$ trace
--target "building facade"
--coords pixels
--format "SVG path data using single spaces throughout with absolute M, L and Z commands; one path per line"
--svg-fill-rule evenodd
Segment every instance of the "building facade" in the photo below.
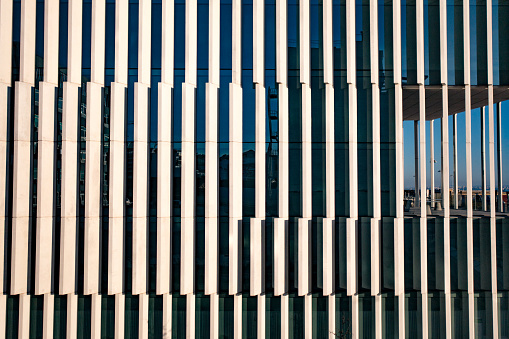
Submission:
M 509 0 L 0 0 L 0 273 L 0 337 L 13 338 L 439 338 L 509 338 L 509 216 L 503 211 L 501 102 L 509 99 Z M 472 110 L 482 108 L 484 184 L 480 212 L 472 193 L 472 136 Z M 415 148 L 415 198 L 404 192 L 404 150 Z M 414 120 L 415 144 L 403 143 L 403 120 Z M 435 168 L 434 127 L 441 133 L 439 174 Z M 458 194 L 458 172 L 466 173 L 466 191 Z M 464 143 L 465 165 L 458 166 L 458 143 Z M 457 115 L 464 116 L 465 125 L 457 124 Z M 432 171 L 430 186 L 426 180 L 426 171 Z M 440 187 L 435 190 L 435 176 L 440 177 Z

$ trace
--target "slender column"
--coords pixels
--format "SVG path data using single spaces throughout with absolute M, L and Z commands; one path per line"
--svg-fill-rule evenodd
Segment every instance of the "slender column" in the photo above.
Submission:
M 482 179 L 481 177 L 482 189 L 482 211 L 487 211 L 486 178 L 486 168 L 485 147 L 486 149 L 485 142 L 485 130 L 486 132 L 485 123 L 485 106 L 483 106 L 480 113 L 481 123 L 481 173 Z M 476 208 L 476 206 L 473 207 Z
M 2 1 L 0 4 L 0 24 L 2 28 L 0 32 L 0 44 L 2 47 L 3 53 L 0 54 L 0 83 L 4 85 L 10 86 L 12 80 L 11 76 L 12 56 L 12 32 L 13 10 L 13 1 Z M 8 106 L 3 105 L 1 109 L 2 109 L 2 114 L 7 107 Z
M 404 170 L 403 155 L 404 151 L 403 142 L 403 105 L 402 82 L 401 76 L 402 68 L 401 27 L 401 0 L 393 0 L 393 53 L 395 93 L 395 121 L 396 175 L 396 217 L 394 221 L 394 244 L 395 266 L 395 293 L 398 297 L 398 331 L 400 339 L 405 337 L 405 307 L 404 284 L 404 210 L 403 206 L 404 184 Z
M 233 301 L 234 305 L 233 312 L 233 338 L 237 339 L 241 339 L 242 337 L 242 297 L 241 293 L 240 293 L 233 295 Z
M 471 98 L 470 75 L 470 21 L 469 0 L 463 0 L 463 16 L 464 66 L 465 98 L 465 143 L 466 165 L 467 201 L 466 205 L 467 211 L 467 256 L 468 288 L 469 328 L 469 338 L 475 338 L 474 296 L 474 278 L 473 255 L 473 228 L 472 189 L 472 169 L 471 146 Z M 455 153 L 454 157 L 455 175 L 455 199 L 457 200 L 457 179 L 458 175 L 457 166 L 457 135 L 455 132 L 454 139 L 454 147 Z M 453 122 L 456 128 L 456 118 Z M 457 208 L 457 201 L 455 201 L 455 208 Z
M 430 138 L 430 190 L 431 208 L 435 208 L 435 190 L 434 165 L 435 161 L 434 154 L 434 120 L 430 120 L 429 124 Z
M 496 238 L 497 234 L 496 229 L 496 204 L 495 199 L 496 195 L 495 174 L 495 142 L 494 109 L 493 66 L 493 45 L 492 38 L 493 34 L 492 15 L 492 0 L 486 0 L 487 16 L 487 67 L 489 118 L 489 148 L 490 170 L 490 224 L 491 254 L 491 267 L 492 299 L 493 338 L 499 338 L 498 302 L 497 289 L 497 245 Z
M 289 339 L 289 299 L 287 294 L 288 280 L 288 227 L 289 205 L 289 149 L 288 145 L 289 139 L 288 89 L 287 78 L 287 0 L 276 0 L 276 80 L 278 88 L 278 205 L 278 218 L 274 218 L 274 296 L 281 296 L 281 339 Z
M 419 177 L 419 153 L 418 124 L 418 120 L 415 120 L 414 123 L 414 156 L 415 154 L 414 170 L 415 192 L 414 207 L 417 208 L 420 206 L 420 198 Z
M 93 0 L 92 9 L 91 81 L 87 85 L 86 144 L 85 195 L 85 223 L 84 256 L 84 294 L 95 294 L 99 292 L 99 263 L 101 215 L 102 203 L 101 184 L 102 180 L 101 171 L 102 157 L 101 153 L 102 131 L 102 119 L 105 53 L 105 0 Z
M 381 173 L 380 150 L 380 101 L 379 78 L 379 55 L 378 32 L 378 2 L 375 0 L 370 0 L 370 55 L 372 98 L 372 119 L 373 171 L 373 217 L 371 220 L 371 229 L 370 236 L 372 252 L 371 253 L 371 295 L 374 296 L 376 305 L 381 305 L 380 284 L 380 260 L 381 256 L 380 249 L 381 209 Z M 382 313 L 380 307 L 376 307 L 374 311 L 375 315 L 375 338 L 382 338 Z
M 219 339 L 219 297 L 217 293 L 215 293 L 210 295 L 210 339 Z
M 332 15 L 332 0 L 325 0 L 323 3 L 323 53 L 324 75 L 325 97 L 325 171 L 326 217 L 322 222 L 323 232 L 323 295 L 332 295 L 334 292 L 335 279 L 334 254 L 334 230 L 335 208 L 335 156 L 334 115 L 333 58 L 333 41 L 332 32 L 333 28 Z M 335 323 L 331 319 L 335 314 L 335 310 L 331 309 L 329 304 L 329 332 L 335 332 Z
M 12 77 L 11 78 L 12 55 L 12 31 L 13 9 L 13 1 L 0 1 L 0 27 L 3 27 L 0 31 L 0 46 L 2 46 L 2 53 L 0 53 L 0 272 L 4 272 L 4 265 L 5 221 L 8 214 L 6 208 L 8 204 L 6 203 L 8 180 L 13 180 L 8 178 L 7 168 L 8 138 L 8 118 L 10 110 L 10 92 Z M 6 297 L 0 296 L 0 333 L 5 333 L 5 306 Z M 0 286 L 4 286 L 4 277 L 0 274 Z
M 148 316 L 149 310 L 148 312 L 149 297 L 147 294 L 143 293 L 138 295 L 138 300 L 139 304 L 138 323 L 138 338 L 141 339 L 148 339 Z
M 448 126 L 449 112 L 448 96 L 447 47 L 447 4 L 446 0 L 440 0 L 440 28 L 442 33 L 440 36 L 440 55 L 442 94 L 441 140 L 441 186 L 444 221 L 444 277 L 445 305 L 446 315 L 445 319 L 446 325 L 446 338 L 452 338 L 452 320 L 451 297 L 451 272 L 450 263 L 451 259 L 450 236 L 450 214 L 449 191 L 449 130 Z M 434 185 L 432 185 L 432 194 L 434 199 Z
M 151 65 L 150 61 L 151 37 L 151 0 L 141 0 L 139 4 L 139 22 L 138 63 L 138 81 L 134 86 L 134 144 L 133 167 L 133 249 L 132 294 L 143 294 L 147 291 L 146 281 L 147 269 L 147 229 L 148 195 L 148 142 L 149 126 L 148 119 L 149 107 L 150 73 Z M 139 299 L 144 299 L 143 295 Z
M 348 255 L 347 260 L 347 295 L 352 297 L 352 338 L 359 338 L 359 320 L 358 309 L 354 306 L 358 304 L 357 288 L 357 277 L 358 255 L 357 243 L 358 223 L 358 169 L 357 162 L 358 158 L 357 143 L 357 100 L 356 77 L 356 64 L 355 60 L 356 50 L 355 25 L 355 0 L 346 0 L 346 34 L 347 78 L 349 101 L 349 108 L 348 131 L 349 139 L 348 143 L 349 155 L 349 217 L 347 220 L 347 245 L 346 243 Z
M 52 256 L 52 246 L 47 246 L 53 242 L 54 212 L 54 134 L 56 103 L 56 92 L 58 84 L 58 46 L 59 0 L 45 0 L 44 43 L 44 82 L 39 82 L 39 121 L 38 132 L 37 207 L 35 290 L 35 294 L 45 294 L 51 292 Z M 43 332 L 47 326 L 51 326 L 50 336 L 53 327 L 53 323 L 43 322 Z
M 35 24 L 36 0 L 24 0 L 21 4 L 20 43 L 20 70 L 19 81 L 15 82 L 14 125 L 14 147 L 12 187 L 13 191 L 12 216 L 11 285 L 11 294 L 20 294 L 27 293 L 29 229 L 31 210 L 31 147 L 30 143 L 32 126 L 31 121 L 33 109 L 32 105 L 35 70 Z M 20 308 L 20 327 L 22 314 Z
M 502 118 L 501 109 L 501 102 L 498 102 L 496 111 L 497 115 L 497 127 L 496 125 L 497 133 L 497 175 L 498 181 L 497 185 L 498 189 L 498 212 L 504 212 L 503 205 L 503 191 L 502 168 L 502 126 L 501 122 Z
M 299 3 L 299 28 L 300 79 L 302 93 L 301 118 L 302 133 L 301 137 L 302 153 L 302 218 L 298 218 L 298 296 L 304 296 L 304 329 L 305 337 L 311 337 L 312 331 L 312 296 L 310 295 L 311 289 L 311 258 L 312 254 L 311 237 L 312 197 L 312 167 L 311 108 L 310 59 L 310 33 L 309 0 L 304 0 Z
M 78 94 L 81 83 L 82 33 L 82 0 L 69 0 L 68 39 L 68 72 L 67 81 L 63 85 L 62 138 L 62 169 L 61 192 L 61 224 L 60 257 L 60 294 L 68 294 L 68 306 L 74 306 L 71 302 L 77 301 L 72 294 L 75 290 L 75 271 L 77 212 L 77 190 L 78 170 L 77 166 L 78 150 L 78 117 L 80 113 Z M 68 323 L 73 324 L 73 318 L 68 316 Z M 76 332 L 70 329 L 74 336 Z
M 115 317 L 114 328 L 115 326 L 114 333 L 115 339 L 123 339 L 124 337 L 125 315 L 125 296 L 121 293 L 115 295 Z
M 458 209 L 458 172 L 457 149 L 457 114 L 455 114 L 452 121 L 453 123 L 453 197 L 454 209 Z
M 43 320 L 42 339 L 53 339 L 54 337 L 53 331 L 54 323 L 54 295 L 50 293 L 44 294 L 43 311 Z
M 195 164 L 195 117 L 196 109 L 195 104 L 197 56 L 197 4 L 196 0 L 186 0 L 186 25 L 185 29 L 186 33 L 185 52 L 185 81 L 182 85 L 182 179 L 181 187 L 182 191 L 181 245 L 181 294 L 187 294 L 194 293 L 195 257 Z
M 101 310 L 102 296 L 96 293 L 91 295 L 91 339 L 101 339 Z
M 212 320 L 213 316 L 217 316 L 214 307 L 218 307 L 218 297 L 214 294 L 218 292 L 218 202 L 219 198 L 218 187 L 218 112 L 219 103 L 218 97 L 220 78 L 220 68 L 219 64 L 220 54 L 220 25 L 216 24 L 220 21 L 220 0 L 211 0 L 209 3 L 209 81 L 206 85 L 206 112 L 205 169 L 205 251 L 205 293 L 211 295 L 210 309 L 211 319 L 211 337 L 219 337 L 218 328 Z M 214 296 L 216 303 L 212 303 Z
M 220 72 L 220 24 L 220 0 L 209 0 L 209 81 L 206 85 L 206 132 L 205 151 L 206 155 L 205 160 L 205 224 L 205 293 L 210 295 L 210 338 L 215 339 L 219 339 L 219 306 L 218 285 L 218 235 L 219 231 L 218 216 L 218 202 L 219 198 L 218 183 L 218 119 Z
M 165 339 L 170 339 L 172 336 L 172 294 L 166 293 L 162 296 L 163 301 L 162 322 L 162 338 Z
M 162 31 L 161 72 L 161 81 L 158 85 L 158 131 L 157 170 L 158 174 L 157 191 L 157 255 L 156 292 L 163 295 L 164 306 L 171 306 L 171 287 L 171 240 L 172 182 L 173 175 L 172 158 L 172 118 L 171 114 L 172 110 L 174 38 L 174 0 L 164 0 L 162 4 Z M 163 330 L 163 335 L 167 332 Z
M 419 166 L 420 177 L 419 184 L 421 192 L 420 214 L 421 272 L 422 319 L 422 324 L 423 338 L 428 338 L 428 307 L 427 264 L 427 224 L 426 179 L 426 121 L 425 98 L 424 67 L 424 7 L 423 0 L 416 0 L 416 16 L 417 74 L 417 82 L 419 89 L 419 155 L 420 159 Z
M 0 333 L 5 333 L 6 329 L 6 315 L 7 311 L 6 307 L 7 295 L 2 293 L 1 295 L 0 293 Z M 45 338 L 43 339 L 47 339 L 49 338 Z
M 265 288 L 265 215 L 266 193 L 265 189 L 266 183 L 266 177 L 265 173 L 266 163 L 266 106 L 264 80 L 265 71 L 264 62 L 264 0 L 255 0 L 253 3 L 253 81 L 255 88 L 256 97 L 255 112 L 255 177 L 255 218 L 251 218 L 250 231 L 250 277 L 251 295 L 257 295 L 257 338 L 265 338 L 265 297 L 264 292 Z
M 20 294 L 19 299 L 19 312 L 18 335 L 18 339 L 29 339 L 30 329 L 30 295 L 26 294 Z
M 115 51 L 115 82 L 111 82 L 111 91 L 110 100 L 111 104 L 110 119 L 110 146 L 109 189 L 109 219 L 108 254 L 108 294 L 114 294 L 121 293 L 123 289 L 123 253 L 124 231 L 125 199 L 125 171 L 124 156 L 125 129 L 127 74 L 128 32 L 128 0 L 117 0 L 115 4 Z
M 78 327 L 77 329 L 78 307 L 78 296 L 72 292 L 67 295 L 67 304 L 66 327 L 66 338 L 73 339 L 77 339 L 77 333 Z

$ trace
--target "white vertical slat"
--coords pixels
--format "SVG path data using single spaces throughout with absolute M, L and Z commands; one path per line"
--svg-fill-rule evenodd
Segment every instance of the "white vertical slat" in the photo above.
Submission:
M 334 69 L 333 22 L 333 0 L 325 0 L 323 3 L 323 58 L 325 97 L 325 168 L 326 218 L 323 219 L 323 283 L 323 295 L 331 295 L 334 290 L 334 278 L 335 274 L 334 255 L 334 235 L 335 201 L 335 141 L 334 128 L 335 124 L 334 119 L 334 89 L 333 85 L 334 75 Z M 330 309 L 329 303 L 329 332 L 335 332 L 333 327 L 334 321 L 330 318 L 335 316 L 335 309 Z
M 450 236 L 450 212 L 449 189 L 449 153 L 448 102 L 448 88 L 447 84 L 442 84 L 442 110 L 443 112 L 441 120 L 441 173 L 442 199 L 444 218 L 444 268 L 446 307 L 446 329 L 447 337 L 452 337 L 452 321 L 451 288 L 451 259 Z
M 229 235 L 230 239 L 229 248 L 229 293 L 232 294 L 240 293 L 242 289 L 241 283 L 242 273 L 242 243 L 241 239 L 242 231 L 242 182 L 243 164 L 242 160 L 243 156 L 242 151 L 242 89 L 238 83 L 230 83 L 230 95 L 229 120 L 230 124 L 229 131 L 229 227 Z
M 251 218 L 250 223 L 250 296 L 256 296 L 262 294 L 264 291 L 265 274 L 264 245 L 265 218 Z
M 0 293 L 0 333 L 5 333 L 6 329 L 6 315 L 7 311 L 6 307 L 7 295 L 2 293 L 1 295 Z
M 502 115 L 501 102 L 498 102 L 496 111 L 497 115 L 497 120 L 496 118 L 497 123 L 496 127 L 497 131 L 497 178 L 498 184 L 497 182 L 498 192 L 498 212 L 504 212 L 503 207 L 503 185 L 502 158 L 503 160 L 502 153 L 502 125 L 501 121 L 502 119 Z
M 125 114 L 126 110 L 125 103 L 127 83 L 128 27 L 128 0 L 117 0 L 115 4 L 115 55 L 115 82 L 111 83 L 110 103 L 111 107 L 110 114 L 110 146 L 109 189 L 109 214 L 108 259 L 108 294 L 121 293 L 123 288 L 123 253 L 125 202 L 125 172 L 124 168 Z M 117 305 L 117 299 L 122 297 L 115 296 Z
M 287 49 L 287 0 L 276 0 L 276 79 L 278 90 L 278 170 L 278 218 L 274 218 L 274 295 L 281 295 L 281 339 L 287 339 L 289 336 L 289 326 L 288 297 L 286 294 L 288 281 L 287 276 L 288 272 L 287 257 L 287 246 L 289 203 L 289 182 L 288 178 L 289 170 L 288 156 L 289 150 L 288 144 L 289 140 L 288 127 L 288 97 L 287 76 L 288 72 L 287 67 L 288 62 Z
M 30 192 L 31 173 L 30 169 L 31 157 L 30 147 L 31 133 L 31 122 L 33 102 L 32 91 L 35 75 L 35 30 L 36 0 L 23 0 L 21 4 L 20 41 L 19 80 L 15 83 L 14 120 L 14 143 L 13 176 L 12 229 L 11 294 L 27 293 L 29 226 L 29 220 L 32 202 Z
M 7 212 L 6 206 L 8 205 L 6 202 L 8 182 L 7 175 L 7 161 L 8 143 L 7 139 L 8 129 L 7 125 L 8 121 L 9 101 L 9 84 L 0 82 L 0 179 L 0 255 L 0 272 L 4 272 L 4 260 L 5 228 Z M 0 276 L 0 286 L 4 286 L 4 278 L 2 273 Z
M 78 308 L 78 296 L 72 292 L 67 295 L 67 303 L 66 326 L 66 338 L 71 339 L 77 339 L 77 334 L 78 326 L 77 328 Z
M 266 314 L 266 299 L 265 294 L 262 294 L 257 296 L 257 339 L 261 339 L 265 338 L 266 326 L 266 320 L 265 322 Z
M 54 222 L 54 130 L 56 106 L 56 84 L 48 82 L 39 82 L 39 111 L 38 150 L 37 191 L 37 214 L 35 278 L 35 294 L 43 294 L 51 292 L 52 257 L 52 246 L 47 245 L 52 243 Z
M 62 133 L 62 172 L 61 195 L 61 213 L 60 272 L 59 293 L 64 294 L 73 293 L 75 290 L 75 270 L 77 215 L 77 162 L 78 154 L 77 150 L 78 140 L 78 113 L 79 115 L 78 100 L 79 84 L 70 82 L 64 82 L 63 87 Z
M 174 84 L 174 0 L 164 0 L 162 3 L 162 47 L 161 70 L 161 83 L 167 83 L 172 89 Z
M 63 88 L 62 133 L 62 156 L 61 211 L 60 274 L 60 284 L 59 293 L 64 294 L 74 293 L 75 289 L 75 268 L 77 215 L 77 193 L 78 171 L 77 164 L 78 154 L 77 150 L 78 140 L 78 117 L 80 113 L 79 100 L 78 96 L 81 83 L 82 33 L 82 0 L 70 0 L 68 12 L 68 71 L 67 82 L 64 83 Z M 76 301 L 74 297 L 69 296 L 68 301 Z M 72 316 L 68 322 L 73 323 Z
M 46 293 L 51 293 L 52 255 L 53 246 L 47 246 L 53 242 L 54 210 L 54 136 L 56 105 L 56 91 L 58 84 L 59 5 L 59 0 L 45 0 L 44 7 L 44 81 L 39 83 L 39 120 L 38 131 L 37 210 L 35 290 L 35 294 L 46 294 L 44 298 L 44 315 L 47 321 L 43 323 L 43 336 L 52 337 L 53 333 L 53 317 L 46 314 L 53 311 L 53 297 Z
M 213 294 L 218 292 L 218 234 L 219 230 L 218 217 L 218 202 L 219 198 L 218 183 L 218 93 L 219 89 L 217 85 L 210 82 L 206 84 L 206 132 L 205 151 L 206 155 L 205 160 L 205 294 Z
M 181 255 L 181 294 L 189 294 L 194 292 L 195 236 L 195 224 L 194 222 L 195 210 L 195 116 L 196 112 L 195 99 L 197 76 L 197 0 L 186 0 L 185 17 L 186 15 L 185 28 L 186 33 L 185 52 L 185 83 L 182 84 L 182 154 L 182 181 L 181 186 L 182 190 L 181 235 L 182 252 Z
M 90 339 L 101 339 L 101 316 L 102 296 L 96 293 L 91 295 L 91 334 Z
M 115 51 L 120 52 L 115 54 L 115 82 L 127 85 L 128 77 L 127 78 L 128 60 L 128 36 L 129 30 L 128 28 L 129 0 L 119 0 L 115 2 Z
M 289 339 L 289 298 L 288 294 L 285 293 L 285 294 L 281 296 L 281 339 Z
M 174 43 L 174 0 L 165 0 L 162 4 L 162 43 L 161 66 L 161 81 L 158 85 L 158 129 L 157 162 L 157 251 L 156 293 L 163 294 L 163 300 L 172 299 L 166 294 L 171 292 L 171 242 L 172 181 L 173 176 L 172 165 L 172 118 L 171 114 L 172 110 L 172 102 Z
M 309 294 L 311 290 L 311 258 L 312 252 L 311 237 L 311 233 L 312 223 L 310 218 L 299 218 L 298 221 L 298 275 L 297 279 L 298 283 L 298 296 L 305 296 Z
M 168 293 L 162 295 L 163 302 L 162 309 L 163 316 L 162 314 L 162 338 L 164 339 L 168 339 L 172 338 L 172 295 Z
M 186 339 L 194 339 L 195 337 L 196 308 L 195 307 L 195 293 L 191 293 L 186 295 Z
M 219 339 L 219 297 L 217 293 L 214 293 L 210 295 L 210 339 Z
M 242 27 L 241 23 L 242 19 L 242 0 L 232 0 L 232 83 L 241 85 L 241 72 L 242 68 L 241 61 L 242 37 L 241 39 L 242 31 Z
M 84 294 L 99 293 L 99 268 L 100 236 L 102 199 L 101 188 L 101 171 L 102 157 L 101 152 L 102 130 L 102 111 L 103 89 L 101 84 L 90 82 L 87 86 L 86 148 L 85 191 L 85 228 L 84 251 Z
M 482 105 L 480 114 L 481 118 L 481 122 L 480 127 L 481 125 L 481 168 L 482 200 L 482 210 L 487 212 L 486 183 L 486 164 L 485 149 L 486 151 L 485 141 L 486 137 L 485 136 L 486 129 L 485 124 L 485 106 Z
M 108 258 L 108 293 L 111 294 L 121 293 L 123 289 L 123 252 L 124 230 L 125 199 L 124 164 L 125 157 L 124 152 L 125 124 L 125 98 L 126 84 L 116 82 L 112 82 L 110 98 L 111 105 L 110 118 L 110 147 L 109 213 Z
M 336 335 L 336 307 L 336 296 L 334 295 L 329 295 L 327 299 L 328 299 L 327 308 L 328 306 L 328 333 L 329 333 L 328 337 L 329 339 L 333 339 L 337 338 Z
M 253 3 L 253 72 L 253 83 L 258 84 L 264 86 L 265 69 L 264 64 L 265 55 L 264 50 L 264 37 L 265 33 L 264 20 L 264 12 L 265 0 L 254 0 Z
M 87 85 L 86 140 L 85 186 L 85 228 L 84 251 L 84 294 L 99 293 L 99 260 L 102 199 L 101 186 L 101 171 L 102 157 L 101 153 L 102 131 L 103 88 L 104 84 L 105 49 L 105 0 L 93 0 L 92 5 L 91 48 L 91 81 Z
M 218 215 L 218 202 L 219 198 L 218 181 L 218 121 L 220 70 L 220 0 L 211 0 L 209 3 L 209 81 L 206 85 L 205 92 L 206 107 L 205 130 L 205 215 L 205 294 L 211 294 L 210 312 L 211 312 L 211 336 L 218 336 L 218 329 L 212 322 L 215 318 L 213 317 L 218 300 L 216 293 L 218 292 L 218 234 L 219 230 Z
M 371 220 L 371 261 L 371 295 L 375 297 L 375 305 L 381 304 L 380 287 L 380 239 L 381 217 L 381 173 L 380 150 L 380 111 L 379 68 L 378 26 L 378 2 L 375 0 L 371 0 L 369 4 L 370 8 L 370 59 L 372 94 L 372 145 L 373 173 L 372 178 L 373 182 L 373 217 Z M 381 307 L 375 307 L 375 337 L 380 339 L 382 334 L 381 329 L 382 316 Z
M 157 157 L 157 259 L 156 286 L 156 294 L 165 294 L 171 292 L 171 222 L 172 200 L 172 147 L 171 141 L 172 137 L 171 133 L 172 129 L 172 89 L 170 84 L 161 82 L 158 88 L 158 134 Z
M 134 87 L 134 144 L 133 167 L 133 261 L 132 294 L 142 294 L 146 292 L 147 286 L 146 278 L 147 274 L 147 228 L 148 206 L 148 159 L 149 123 L 148 119 L 151 64 L 151 0 L 140 0 L 139 5 L 139 21 L 138 62 L 138 81 Z
M 442 95 L 441 139 L 441 183 L 442 201 L 444 217 L 444 273 L 446 321 L 446 338 L 452 338 L 452 321 L 451 298 L 451 272 L 450 263 L 451 259 L 450 236 L 450 216 L 449 193 L 449 134 L 448 121 L 449 117 L 448 102 L 448 66 L 447 61 L 448 57 L 447 50 L 447 0 L 439 0 L 440 14 L 440 61 L 441 73 Z M 433 198 L 434 198 L 434 190 L 432 185 Z
M 457 115 L 455 114 L 452 121 L 453 125 L 453 197 L 453 201 L 454 209 L 458 209 L 458 172 L 457 149 Z
M 487 71 L 488 93 L 489 117 L 489 148 L 490 170 L 490 227 L 491 261 L 492 303 L 493 337 L 498 339 L 499 333 L 498 325 L 499 321 L 498 317 L 497 276 L 497 263 L 496 228 L 496 204 L 495 199 L 496 195 L 495 160 L 495 142 L 494 109 L 493 66 L 493 22 L 492 13 L 493 9 L 492 0 L 486 0 L 487 18 Z
M 467 206 L 467 252 L 468 290 L 469 300 L 468 304 L 469 312 L 469 338 L 475 338 L 474 297 L 474 285 L 473 248 L 473 228 L 472 187 L 472 168 L 471 145 L 471 98 L 470 75 L 470 7 L 469 0 L 463 0 L 463 45 L 465 94 L 465 142 L 466 166 Z M 454 157 L 455 175 L 455 200 L 457 200 L 457 179 L 458 175 L 457 168 L 457 135 L 455 132 L 454 139 L 454 147 L 455 153 Z M 457 123 L 455 115 L 453 122 L 453 128 Z M 457 201 L 455 201 L 455 208 L 457 208 Z
M 38 136 L 37 207 L 36 261 L 35 280 L 35 294 L 51 293 L 51 273 L 52 247 L 47 245 L 52 243 L 52 239 L 54 219 L 54 142 L 54 130 L 56 106 L 55 97 L 58 84 L 58 46 L 59 0 L 46 0 L 44 14 L 44 82 L 39 82 L 39 123 Z M 46 335 L 52 335 L 53 324 L 44 323 L 43 328 Z M 45 295 L 45 308 L 50 302 Z M 47 327 L 51 328 L 51 332 L 46 332 Z
M 182 246 L 181 263 L 181 277 L 180 294 L 186 294 L 193 293 L 194 288 L 195 240 L 195 225 L 194 221 L 195 195 L 195 174 L 194 136 L 195 92 L 195 87 L 186 83 L 182 83 L 182 93 L 183 97 L 182 106 L 183 113 L 182 154 L 182 207 L 181 230 L 181 242 Z
M 435 166 L 434 161 L 435 163 L 434 152 L 434 120 L 430 120 L 429 122 L 430 144 L 430 190 L 431 208 L 434 208 L 435 204 L 434 200 L 435 198 L 435 194 L 434 189 L 435 185 L 434 170 Z
M 10 85 L 11 83 L 12 49 L 12 33 L 13 11 L 13 1 L 0 1 L 0 26 L 3 28 L 0 31 L 0 46 L 2 46 L 2 53 L 0 53 L 0 83 L 3 84 Z M 2 110 L 6 109 L 6 106 L 0 106 Z
M 31 296 L 27 294 L 21 294 L 19 297 L 19 311 L 18 334 L 18 339 L 28 339 L 30 336 L 30 300 Z
M 229 86 L 229 235 L 230 239 L 229 248 L 229 294 L 235 294 L 240 293 L 242 289 L 242 243 L 241 239 L 242 233 L 242 177 L 243 171 L 242 136 L 242 128 L 243 124 L 242 113 L 241 60 L 241 54 L 242 44 L 241 33 L 242 5 L 241 0 L 232 0 L 232 81 Z M 241 305 L 241 301 L 237 301 L 242 296 L 234 296 L 236 303 Z M 241 318 L 239 326 L 235 321 L 235 328 L 241 327 Z M 237 331 L 234 330 L 234 337 Z
M 264 83 L 265 73 L 265 68 L 264 61 L 265 57 L 264 40 L 265 31 L 264 24 L 264 12 L 265 0 L 255 0 L 253 3 L 253 81 L 255 89 L 255 218 L 251 218 L 250 231 L 250 256 L 251 260 L 250 265 L 250 277 L 251 295 L 258 295 L 264 292 L 264 277 L 265 271 L 264 248 L 265 240 L 264 236 L 265 226 L 265 209 L 266 199 L 265 195 L 266 177 L 265 169 L 266 165 L 266 100 Z M 265 323 L 265 301 L 264 296 L 259 296 L 257 306 L 259 318 L 258 327 Z M 265 331 L 258 331 L 258 338 L 264 338 Z
M 423 338 L 428 338 L 428 299 L 427 276 L 427 221 L 426 166 L 426 121 L 425 98 L 424 67 L 424 4 L 422 0 L 416 0 L 416 46 L 417 52 L 416 56 L 417 60 L 417 82 L 419 89 L 419 183 L 419 187 L 421 192 L 420 205 L 420 214 L 421 272 L 421 285 L 422 307 L 422 334 Z
M 419 121 L 415 119 L 414 124 L 414 178 L 415 192 L 414 207 L 418 208 L 420 205 L 420 193 L 421 195 L 419 184 L 419 141 L 418 137 L 419 129 Z
M 120 293 L 115 295 L 115 307 L 114 336 L 115 339 L 123 339 L 124 337 L 125 315 L 125 298 L 124 294 Z
M 54 327 L 54 295 L 50 293 L 44 294 L 43 309 L 43 318 L 42 339 L 53 339 Z
M 148 116 L 149 94 L 149 85 L 141 82 L 134 83 L 134 145 L 133 168 L 133 234 L 132 294 L 141 294 L 146 292 L 147 284 L 147 221 L 148 199 Z
M 307 338 L 312 338 L 313 336 L 313 331 L 312 327 L 313 319 L 313 312 L 312 310 L 313 298 L 311 294 L 306 294 L 304 297 L 304 337 Z
M 142 293 L 138 295 L 139 300 L 139 304 L 138 335 L 138 339 L 149 339 L 149 331 L 148 327 L 149 317 L 149 297 L 147 293 Z
M 241 294 L 240 293 L 233 296 L 233 301 L 234 305 L 233 312 L 233 338 L 236 339 L 241 339 L 242 337 L 242 305 L 243 299 Z
M 359 338 L 358 307 L 356 307 L 358 301 L 357 292 L 357 263 L 358 255 L 357 251 L 358 203 L 358 166 L 357 162 L 358 158 L 357 153 L 357 101 L 356 78 L 356 63 L 355 59 L 356 53 L 355 22 L 355 1 L 351 0 L 346 0 L 346 46 L 347 68 L 347 81 L 349 100 L 348 116 L 349 116 L 348 122 L 349 176 L 349 217 L 347 220 L 346 233 L 347 241 L 347 271 L 347 295 L 352 297 L 352 338 Z

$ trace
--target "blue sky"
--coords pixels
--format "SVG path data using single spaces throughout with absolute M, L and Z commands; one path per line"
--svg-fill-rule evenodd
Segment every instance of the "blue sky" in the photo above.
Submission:
M 473 186 L 481 186 L 481 136 L 480 109 L 474 109 L 472 112 L 472 178 Z M 405 179 L 405 188 L 414 188 L 414 134 L 413 121 L 404 121 L 404 157 Z M 502 146 L 503 186 L 509 186 L 509 102 L 502 102 Z M 465 113 L 457 113 L 458 141 L 458 178 L 459 186 L 466 185 L 465 130 Z M 441 186 L 440 170 L 441 162 L 441 122 L 438 118 L 434 123 L 434 154 L 436 162 L 435 167 L 435 186 Z M 426 122 L 426 137 L 427 159 L 426 163 L 427 173 L 427 184 L 429 187 L 430 181 L 430 155 L 429 122 Z M 489 148 L 488 139 L 489 135 L 488 122 L 488 112 L 486 109 L 486 161 L 487 183 L 489 187 Z M 450 174 L 453 174 L 453 169 L 452 116 L 449 117 L 450 163 Z M 496 145 L 497 137 L 495 124 L 495 152 L 496 154 Z M 497 159 L 495 154 L 495 167 Z

